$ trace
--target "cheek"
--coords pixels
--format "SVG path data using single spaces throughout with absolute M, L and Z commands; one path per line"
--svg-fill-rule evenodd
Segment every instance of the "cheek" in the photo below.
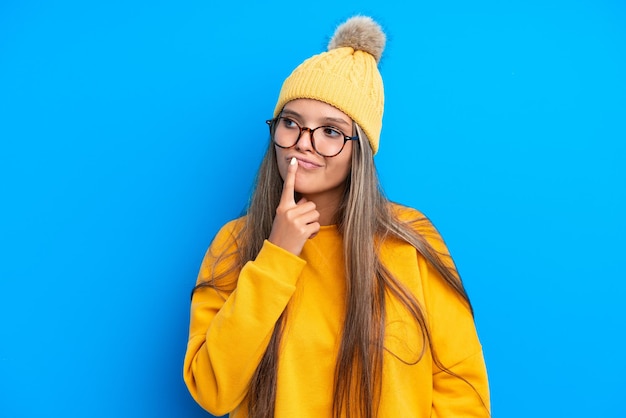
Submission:
M 351 169 L 351 160 L 348 160 L 344 166 L 343 168 L 342 179 L 345 180 L 350 175 Z
M 332 170 L 333 171 L 329 172 L 331 181 L 336 184 L 340 184 L 345 182 L 347 178 L 350 174 L 351 168 L 351 158 L 346 161 L 342 160 L 343 161 L 333 161 L 334 165 L 332 166 Z

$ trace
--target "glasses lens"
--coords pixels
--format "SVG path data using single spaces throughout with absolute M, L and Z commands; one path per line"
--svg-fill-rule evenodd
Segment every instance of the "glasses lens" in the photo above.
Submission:
M 288 148 L 294 145 L 297 141 L 300 134 L 300 128 L 296 122 L 290 119 L 282 117 L 276 119 L 274 127 L 273 139 L 276 144 L 281 147 Z
M 313 132 L 315 149 L 320 154 L 324 156 L 334 156 L 341 152 L 345 142 L 344 139 L 345 135 L 340 131 L 334 128 L 326 126 L 323 126 L 318 128 Z

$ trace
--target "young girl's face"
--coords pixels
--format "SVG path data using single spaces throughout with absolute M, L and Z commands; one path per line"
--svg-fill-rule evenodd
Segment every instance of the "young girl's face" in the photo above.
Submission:
M 298 161 L 298 167 L 296 175 L 295 191 L 310 200 L 321 197 L 336 197 L 338 201 L 343 193 L 345 186 L 345 180 L 350 172 L 353 141 L 347 141 L 341 152 L 333 157 L 324 157 L 317 153 L 312 145 L 310 132 L 305 130 L 301 134 L 300 138 L 294 147 L 286 149 L 275 146 L 278 165 L 281 177 L 285 178 L 289 162 L 294 156 Z M 348 136 L 353 136 L 353 123 L 350 117 L 336 108 L 326 103 L 311 99 L 297 99 L 287 103 L 283 109 L 281 116 L 288 118 L 290 123 L 294 122 L 301 127 L 313 129 L 322 126 L 330 126 Z M 316 137 L 322 132 L 315 131 Z

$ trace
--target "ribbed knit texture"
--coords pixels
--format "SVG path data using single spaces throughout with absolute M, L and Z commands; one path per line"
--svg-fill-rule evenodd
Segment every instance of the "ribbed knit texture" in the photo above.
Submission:
M 327 103 L 341 110 L 354 120 L 363 130 L 368 138 L 374 154 L 378 151 L 384 105 L 384 91 L 382 78 L 378 70 L 375 58 L 369 53 L 348 47 L 341 47 L 311 57 L 298 66 L 284 82 L 274 112 L 274 117 L 278 116 L 287 102 L 300 98 L 316 99 Z

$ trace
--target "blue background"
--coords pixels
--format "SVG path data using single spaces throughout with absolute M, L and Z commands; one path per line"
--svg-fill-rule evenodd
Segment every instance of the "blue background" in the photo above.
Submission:
M 202 256 L 219 226 L 243 211 L 267 138 L 266 118 L 270 117 L 282 81 L 300 61 L 323 50 L 336 25 L 356 12 L 372 15 L 387 30 L 389 42 L 380 68 L 386 83 L 386 108 L 380 153 L 375 157 L 389 198 L 418 208 L 430 216 L 447 241 L 472 298 L 489 371 L 494 417 L 626 417 L 623 346 L 626 287 L 624 278 L 626 115 L 626 4 L 618 0 L 432 2 L 328 1 L 285 3 L 118 1 L 3 1 L 0 5 L 0 332 L 0 415 L 4 417 L 151 417 L 207 416 L 188 394 L 182 380 L 182 361 L 186 345 L 190 294 Z

